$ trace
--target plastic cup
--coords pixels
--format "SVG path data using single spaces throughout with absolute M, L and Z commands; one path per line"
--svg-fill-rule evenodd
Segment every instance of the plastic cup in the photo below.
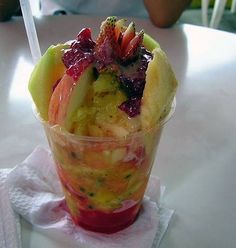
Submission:
M 174 106 L 170 113 L 161 124 L 149 130 L 134 133 L 125 138 L 103 137 L 97 137 L 77 136 L 62 130 L 59 126 L 51 126 L 47 123 L 43 123 L 48 140 L 56 165 L 57 172 L 63 188 L 68 209 L 74 223 L 88 230 L 105 233 L 113 233 L 123 229 L 133 223 L 138 215 L 149 178 L 163 127 L 174 111 Z

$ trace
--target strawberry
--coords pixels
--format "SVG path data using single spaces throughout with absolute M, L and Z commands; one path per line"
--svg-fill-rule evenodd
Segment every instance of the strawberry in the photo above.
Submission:
M 145 73 L 147 66 L 149 57 L 146 50 L 142 47 L 144 32 L 143 30 L 136 34 L 135 25 L 133 21 L 126 28 L 124 18 L 117 21 L 115 17 L 109 17 L 101 24 L 100 33 L 97 40 L 95 48 L 95 59 L 96 67 L 99 72 L 115 72 L 120 82 L 120 86 L 128 98 L 128 99 L 119 105 L 119 109 L 125 112 L 130 117 L 134 117 L 140 113 L 141 98 L 145 82 Z M 133 74 L 133 67 L 135 63 L 137 71 Z
M 124 19 L 117 20 L 115 16 L 111 16 L 104 21 L 101 26 L 99 35 L 96 42 L 95 51 L 95 58 L 97 62 L 96 66 L 99 72 L 105 69 L 108 70 L 113 71 L 117 69 L 115 65 L 120 63 L 123 64 L 127 64 L 131 62 L 136 59 L 139 52 L 139 49 L 142 45 L 144 32 L 142 31 L 136 34 L 134 22 L 131 22 L 126 28 Z
M 136 58 L 139 53 L 141 45 L 142 45 L 144 32 L 142 29 L 139 33 L 130 40 L 125 48 L 125 50 L 122 50 L 122 58 L 121 56 L 122 61 L 126 62 L 126 63 Z
M 103 43 L 105 39 L 107 39 L 112 43 L 116 42 L 115 41 L 115 34 L 114 29 L 115 31 L 115 26 L 117 19 L 115 16 L 110 16 L 102 23 L 100 28 L 100 32 L 96 41 L 96 45 L 95 50 Z
M 125 27 L 124 23 L 124 19 L 123 19 L 116 21 L 115 28 L 115 38 L 116 44 L 115 49 L 118 59 L 119 60 L 120 60 L 122 64 L 127 64 L 136 59 L 137 56 L 139 52 L 139 49 L 142 45 L 143 41 L 144 31 L 140 31 L 137 35 L 136 33 L 135 26 L 134 22 L 132 22 L 127 26 L 129 27 Z
M 115 41 L 120 44 L 120 43 L 122 39 L 123 32 L 125 31 L 125 19 L 121 19 L 117 21 L 116 20 L 114 32 L 115 32 Z
M 106 19 L 102 24 L 100 30 L 100 32 L 96 41 L 96 45 L 94 51 L 94 55 L 96 63 L 96 67 L 100 72 L 106 68 L 109 68 L 109 65 L 115 64 L 113 63 L 116 58 L 114 51 L 115 51 L 115 34 L 114 30 L 115 28 L 115 24 L 117 20 L 117 18 L 113 16 L 111 16 Z
M 135 37 L 135 26 L 134 22 L 131 22 L 127 28 L 124 32 L 122 37 L 121 48 L 122 51 L 125 50 L 130 41 Z

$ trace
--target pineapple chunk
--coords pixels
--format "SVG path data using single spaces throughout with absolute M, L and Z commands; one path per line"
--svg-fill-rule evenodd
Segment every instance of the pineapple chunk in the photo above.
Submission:
M 114 75 L 110 73 L 101 73 L 98 78 L 93 84 L 94 94 L 97 95 L 116 91 L 118 87 L 118 83 Z

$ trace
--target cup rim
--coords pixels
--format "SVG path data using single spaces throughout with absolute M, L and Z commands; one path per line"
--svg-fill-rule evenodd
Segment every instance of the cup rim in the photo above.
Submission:
M 167 116 L 159 123 L 155 126 L 145 130 L 143 130 L 128 134 L 127 136 L 116 137 L 108 136 L 86 136 L 74 134 L 69 132 L 62 127 L 56 124 L 57 125 L 51 125 L 46 121 L 41 118 L 35 107 L 34 108 L 34 113 L 36 117 L 43 125 L 43 126 L 53 130 L 53 132 L 59 133 L 72 139 L 83 141 L 87 141 L 100 142 L 109 141 L 111 141 L 109 142 L 121 140 L 120 141 L 142 136 L 148 133 L 161 128 L 170 120 L 174 113 L 176 108 L 176 98 L 175 96 L 172 102 L 171 108 Z

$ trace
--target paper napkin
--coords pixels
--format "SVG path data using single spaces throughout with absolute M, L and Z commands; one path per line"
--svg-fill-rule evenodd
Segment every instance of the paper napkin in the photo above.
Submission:
M 37 147 L 23 162 L 15 167 L 8 175 L 5 183 L 8 189 L 10 199 L 14 210 L 20 215 L 40 230 L 45 231 L 50 237 L 50 232 L 55 237 L 55 232 L 58 239 L 62 238 L 61 234 L 68 236 L 77 247 L 90 248 L 157 248 L 168 226 L 170 220 L 173 214 L 173 210 L 162 207 L 160 203 L 160 194 L 161 190 L 159 178 L 155 177 L 151 177 L 148 186 L 143 203 L 143 206 L 137 219 L 133 224 L 125 229 L 114 234 L 102 234 L 88 231 L 74 225 L 69 215 L 63 206 L 65 202 L 60 184 L 55 170 L 55 166 L 50 152 L 46 149 L 42 147 Z M 14 228 L 12 224 L 10 229 Z

